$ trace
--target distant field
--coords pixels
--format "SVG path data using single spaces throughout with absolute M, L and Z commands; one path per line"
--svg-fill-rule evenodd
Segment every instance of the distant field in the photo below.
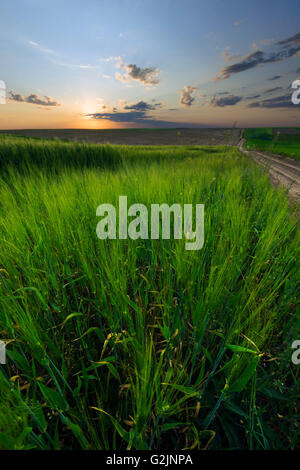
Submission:
M 265 173 L 235 147 L 147 147 L 105 146 L 0 136 L 0 338 L 7 342 L 7 365 L 0 367 L 0 449 L 144 449 L 172 451 L 184 449 L 295 449 L 299 444 L 299 370 L 291 362 L 291 344 L 297 337 L 297 303 L 299 299 L 299 232 L 296 220 L 290 212 L 286 192 L 272 189 Z M 99 240 L 96 236 L 96 207 L 103 203 L 117 204 L 119 195 L 127 195 L 129 204 L 140 202 L 148 207 L 153 203 L 205 203 L 205 238 L 203 250 L 186 252 L 183 240 Z
M 244 132 L 244 137 L 246 140 L 245 148 L 250 150 L 253 149 L 261 150 L 293 158 L 300 161 L 300 128 L 292 128 L 290 129 L 286 128 L 282 129 L 270 128 L 259 128 L 257 129 L 246 129 Z
M 171 129 L 125 129 L 103 130 L 57 129 L 59 130 L 26 130 L 0 131 L 0 132 L 26 136 L 50 139 L 57 138 L 64 140 L 85 142 L 88 143 L 107 143 L 121 145 L 202 145 L 235 145 L 239 142 L 240 129 L 225 129 L 187 128 L 177 129 L 173 128 Z

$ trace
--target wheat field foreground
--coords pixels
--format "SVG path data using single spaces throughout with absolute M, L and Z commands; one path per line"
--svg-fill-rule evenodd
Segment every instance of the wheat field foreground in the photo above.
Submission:
M 6 365 L 0 366 L 0 449 L 263 449 L 296 448 L 299 444 L 299 370 L 291 361 L 291 346 L 299 331 L 299 226 L 285 192 L 271 188 L 266 174 L 233 147 L 116 147 L 0 136 L 0 337 L 6 344 Z M 118 204 L 119 195 L 127 195 L 129 205 L 139 201 L 148 207 L 153 203 L 205 204 L 205 240 L 200 251 L 185 251 L 184 240 L 99 240 L 96 235 L 96 207 L 103 203 Z

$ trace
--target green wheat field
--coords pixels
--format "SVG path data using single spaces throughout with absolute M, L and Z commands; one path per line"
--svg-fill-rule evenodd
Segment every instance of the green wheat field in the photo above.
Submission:
M 72 143 L 1 135 L 0 143 L 0 339 L 6 343 L 6 364 L 0 367 L 0 449 L 99 449 L 158 449 L 163 450 L 202 449 L 294 449 L 300 446 L 299 367 L 292 363 L 292 342 L 299 338 L 299 217 L 283 189 L 273 189 L 266 174 L 233 146 L 135 147 Z M 99 240 L 96 235 L 96 208 L 103 203 L 118 205 L 119 195 L 128 195 L 128 205 L 138 202 L 150 207 L 152 203 L 205 204 L 205 240 L 200 251 L 185 251 L 185 240 Z
M 246 148 L 250 150 L 262 150 L 283 156 L 292 158 L 296 160 L 300 160 L 300 128 L 284 128 L 280 129 L 272 128 L 258 128 L 254 129 L 245 129 L 244 136 L 246 139 Z

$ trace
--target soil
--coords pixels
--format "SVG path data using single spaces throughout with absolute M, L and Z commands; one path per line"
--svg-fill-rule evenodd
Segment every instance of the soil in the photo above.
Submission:
M 35 130 L 31 129 L 21 130 L 4 130 L 0 131 L 2 133 L 42 138 L 55 138 L 72 141 L 77 141 L 89 143 L 98 143 L 103 144 L 107 143 L 121 145 L 155 145 L 159 146 L 166 145 L 237 145 L 240 137 L 240 129 L 219 129 L 207 128 L 174 128 L 170 129 L 112 129 L 106 130 L 66 129 L 39 129 Z

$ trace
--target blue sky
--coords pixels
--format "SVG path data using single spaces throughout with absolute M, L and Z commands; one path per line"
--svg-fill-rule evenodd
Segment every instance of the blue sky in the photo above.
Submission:
M 0 18 L 0 79 L 5 81 L 7 88 L 7 104 L 0 107 L 0 128 L 58 128 L 63 127 L 90 128 L 192 126 L 231 126 L 235 121 L 239 126 L 283 125 L 299 125 L 299 107 L 290 104 L 291 82 L 300 76 L 300 2 L 294 0 L 280 1 L 194 0 L 109 0 L 65 1 L 11 0 L 2 2 Z

